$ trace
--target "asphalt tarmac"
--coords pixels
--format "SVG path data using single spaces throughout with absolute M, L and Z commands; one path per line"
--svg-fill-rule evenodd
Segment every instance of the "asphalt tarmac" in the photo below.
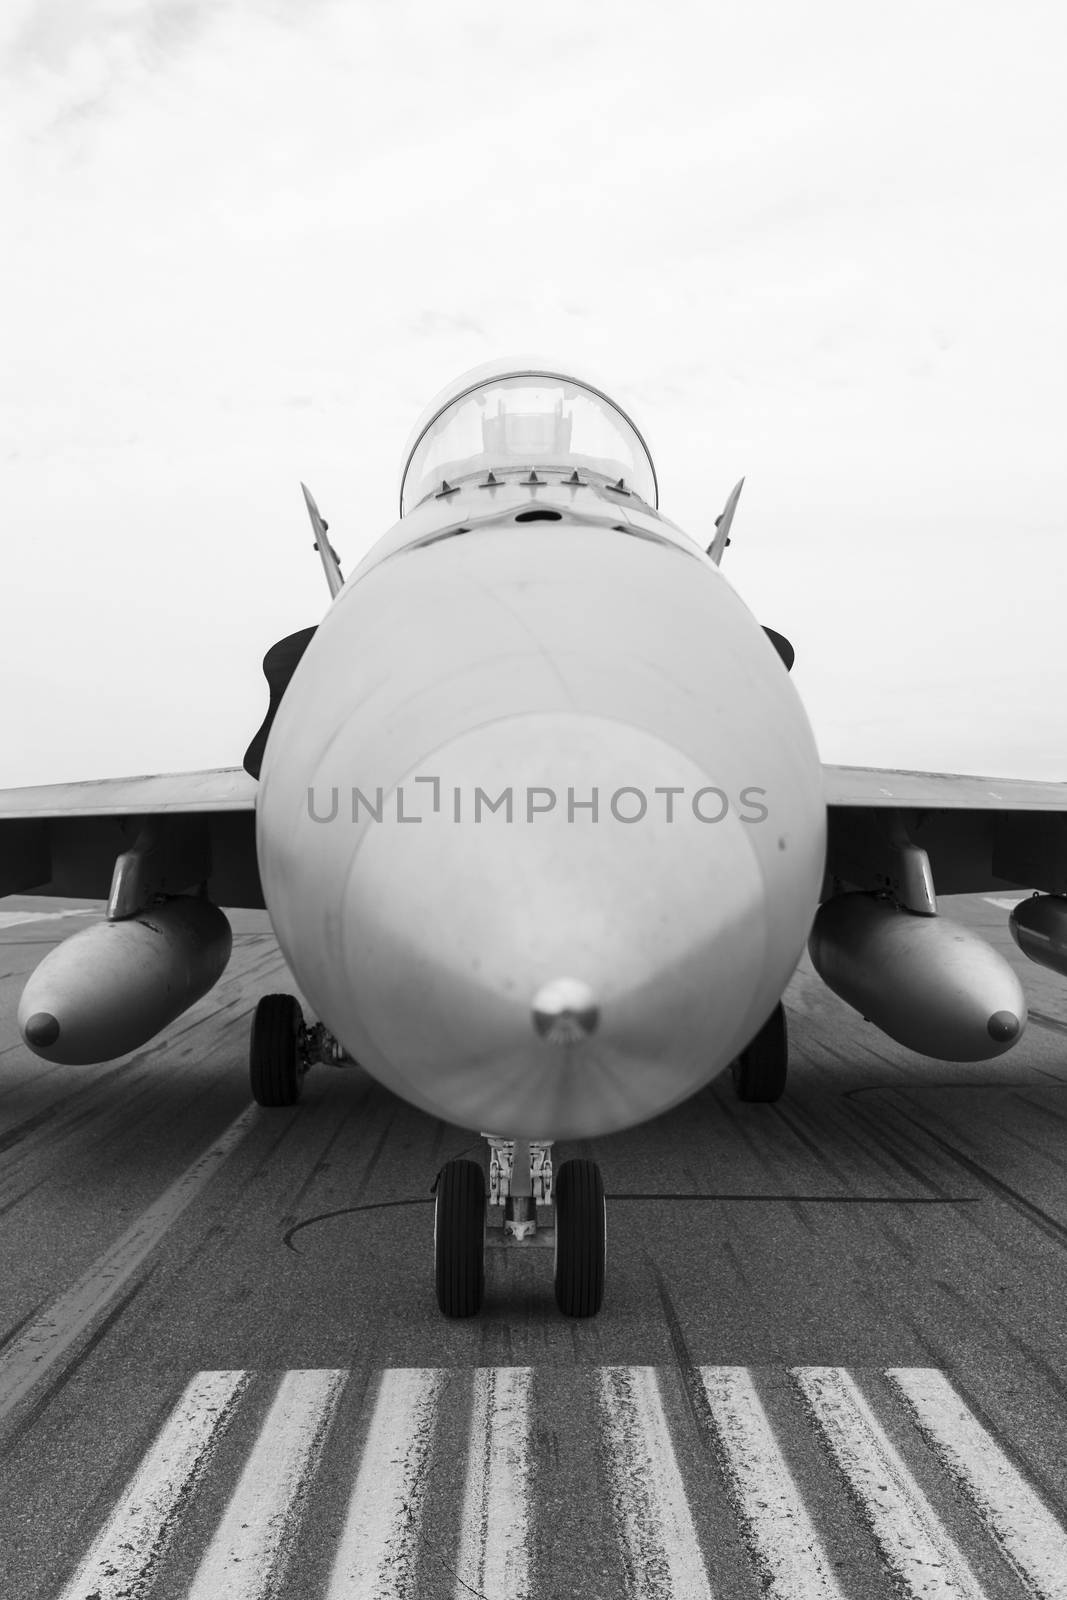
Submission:
M 942 910 L 981 930 L 1021 971 L 1032 1011 L 1028 1033 L 1006 1059 L 963 1067 L 922 1059 L 893 1044 L 824 989 L 804 960 L 786 996 L 792 1048 L 790 1088 L 776 1107 L 738 1104 L 728 1075 L 651 1125 L 555 1153 L 597 1156 L 609 1195 L 608 1288 L 600 1317 L 571 1322 L 555 1310 L 548 1249 L 490 1251 L 485 1312 L 468 1322 L 443 1321 L 433 1299 L 431 1182 L 444 1159 L 480 1151 L 476 1135 L 413 1111 L 356 1069 L 313 1068 L 295 1110 L 251 1108 L 245 1063 L 250 1015 L 260 994 L 291 987 L 264 915 L 236 912 L 234 959 L 219 986 L 144 1051 L 97 1068 L 46 1067 L 20 1044 L 13 1016 L 26 974 L 57 940 L 102 914 L 102 908 L 12 898 L 0 903 L 0 1588 L 4 1600 L 264 1595 L 572 1600 L 924 1596 L 1067 1597 L 1067 981 L 1025 962 L 1009 940 L 1006 907 L 976 897 L 943 902 Z

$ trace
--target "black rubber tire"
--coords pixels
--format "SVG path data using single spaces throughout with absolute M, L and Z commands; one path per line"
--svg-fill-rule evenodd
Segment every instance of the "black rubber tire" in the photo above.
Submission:
M 740 1101 L 754 1103 L 772 1103 L 781 1098 L 786 1086 L 788 1071 L 788 1033 L 784 1006 L 779 1002 L 771 1016 L 751 1043 L 731 1066 L 736 1094 Z
M 591 1160 L 580 1159 L 562 1162 L 554 1179 L 555 1226 L 556 1232 L 554 1284 L 557 1304 L 563 1314 L 576 1318 L 594 1316 L 601 1308 L 604 1292 L 606 1261 L 606 1210 L 603 1183 L 599 1166 Z
M 487 1209 L 484 1171 L 479 1164 L 470 1160 L 451 1160 L 442 1167 L 436 1187 L 434 1238 L 436 1296 L 441 1313 L 450 1318 L 470 1317 L 480 1310 L 484 1293 L 485 1234 Z
M 258 1003 L 253 1017 L 250 1041 L 250 1078 L 252 1095 L 257 1104 L 266 1107 L 292 1106 L 298 1102 L 304 1076 L 299 1051 L 299 1037 L 303 1022 L 301 1007 L 294 996 L 283 994 L 263 996 Z

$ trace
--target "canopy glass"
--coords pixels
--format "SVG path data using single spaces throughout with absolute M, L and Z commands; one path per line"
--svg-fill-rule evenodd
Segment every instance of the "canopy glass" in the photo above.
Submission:
M 405 470 L 401 494 L 402 514 L 447 480 L 451 483 L 491 469 L 499 473 L 520 468 L 565 472 L 584 469 L 618 480 L 652 506 L 658 502 L 655 473 L 647 447 L 632 423 L 606 396 L 572 379 L 547 374 L 527 373 L 491 379 L 456 397 L 433 418 L 416 441 Z

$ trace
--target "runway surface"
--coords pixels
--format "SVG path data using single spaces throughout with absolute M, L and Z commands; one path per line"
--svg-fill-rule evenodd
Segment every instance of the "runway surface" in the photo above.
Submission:
M 777 1600 L 1067 1596 L 1067 982 L 1024 961 L 1009 940 L 1006 908 L 975 896 L 941 908 L 984 933 L 1021 971 L 1033 1014 L 1025 1040 L 1001 1062 L 950 1067 L 897 1048 L 824 989 L 804 961 L 786 997 L 792 1044 L 791 1086 L 777 1107 L 738 1104 L 728 1076 L 656 1123 L 599 1142 L 556 1149 L 600 1159 L 609 1196 L 608 1291 L 600 1317 L 576 1323 L 555 1310 L 549 1251 L 490 1251 L 485 1313 L 466 1323 L 441 1320 L 433 1296 L 431 1182 L 444 1159 L 480 1152 L 476 1136 L 413 1111 L 355 1069 L 314 1068 L 295 1110 L 251 1108 L 245 1066 L 249 1017 L 259 995 L 291 986 L 264 916 L 236 912 L 234 960 L 218 988 L 147 1049 L 100 1068 L 48 1068 L 20 1045 L 13 1018 L 24 976 L 55 942 L 103 913 L 100 907 L 9 898 L 0 907 L 0 1594 L 7 1600 L 185 1596 L 653 1600 Z

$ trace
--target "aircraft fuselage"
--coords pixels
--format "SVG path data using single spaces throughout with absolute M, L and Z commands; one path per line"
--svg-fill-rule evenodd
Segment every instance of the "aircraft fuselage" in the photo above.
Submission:
M 265 897 L 282 950 L 312 1007 L 365 1068 L 411 1102 L 454 1123 L 549 1138 L 603 1135 L 656 1115 L 705 1085 L 741 1051 L 773 1010 L 794 970 L 816 910 L 825 854 L 825 810 L 817 749 L 798 695 L 766 634 L 701 548 L 643 501 L 566 462 L 554 469 L 477 471 L 422 500 L 369 552 L 320 625 L 281 703 L 264 756 L 256 836 Z

